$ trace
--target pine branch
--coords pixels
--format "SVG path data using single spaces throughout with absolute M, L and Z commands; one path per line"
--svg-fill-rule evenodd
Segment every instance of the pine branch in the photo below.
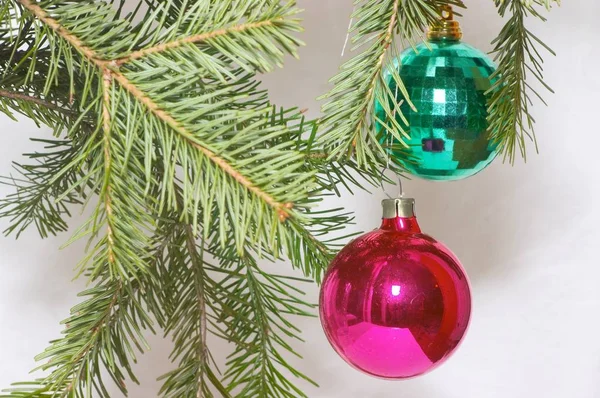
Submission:
M 289 340 L 300 340 L 299 331 L 287 317 L 287 315 L 304 316 L 312 316 L 313 306 L 296 297 L 303 292 L 290 284 L 291 278 L 269 274 L 261 270 L 254 259 L 248 254 L 239 260 L 230 253 L 221 251 L 217 256 L 227 269 L 217 268 L 215 272 L 224 273 L 225 277 L 221 283 L 221 299 L 223 303 L 223 313 L 218 319 L 227 325 L 227 336 L 236 343 L 236 349 L 229 357 L 225 377 L 229 391 L 239 397 L 307 397 L 287 376 L 287 373 L 315 384 L 312 380 L 295 369 L 285 358 L 285 353 L 300 357 L 290 345 Z
M 197 254 L 196 239 L 192 227 L 188 225 L 185 230 L 186 242 L 186 247 L 191 256 L 191 266 L 193 270 L 194 280 L 194 284 L 196 295 L 196 304 L 195 308 L 198 315 L 197 330 L 199 330 L 198 337 L 198 344 L 196 344 L 196 360 L 200 363 L 199 370 L 197 377 L 197 391 L 196 396 L 201 398 L 208 389 L 205 382 L 205 374 L 211 370 L 207 368 L 208 361 L 207 332 L 207 314 L 205 277 L 203 270 L 203 255 L 202 248 L 198 256 Z M 181 393 L 175 396 L 181 396 Z
M 553 51 L 525 27 L 525 18 L 529 15 L 545 20 L 533 5 L 544 4 L 549 8 L 551 1 L 530 1 L 526 2 L 515 0 L 513 1 L 496 1 L 500 15 L 504 17 L 508 11 L 512 14 L 499 35 L 494 41 L 495 46 L 494 51 L 498 65 L 498 71 L 490 78 L 497 79 L 490 91 L 489 112 L 488 118 L 493 139 L 498 143 L 500 153 L 504 154 L 504 159 L 513 164 L 518 150 L 521 156 L 526 159 L 526 142 L 528 138 L 534 142 L 537 152 L 537 144 L 534 131 L 534 125 L 535 121 L 529 109 L 533 102 L 532 94 L 545 104 L 541 94 L 527 82 L 527 78 L 532 75 L 542 87 L 551 92 L 554 91 L 544 82 L 543 73 L 543 60 L 537 47 L 543 48 L 554 55 Z
M 329 100 L 323 107 L 324 116 L 321 121 L 324 130 L 322 141 L 331 158 L 336 159 L 355 155 L 358 163 L 364 166 L 371 159 L 386 155 L 373 135 L 368 133 L 369 123 L 369 114 L 372 109 L 376 85 L 382 74 L 386 54 L 394 39 L 393 35 L 398 27 L 398 13 L 401 0 L 383 0 L 381 1 L 368 1 L 358 5 L 353 17 L 356 21 L 349 32 L 358 31 L 353 38 L 353 43 L 358 43 L 360 47 L 369 45 L 369 49 L 342 65 L 340 73 L 331 80 L 335 87 L 323 98 Z
M 44 44 L 46 37 L 38 34 L 30 18 L 26 18 L 17 2 L 5 2 L 0 10 L 0 34 L 8 45 L 2 48 L 0 59 L 0 110 L 15 121 L 15 112 L 31 118 L 38 126 L 45 125 L 51 128 L 55 136 L 65 136 L 58 140 L 33 140 L 47 145 L 45 152 L 25 154 L 32 163 L 14 165 L 17 176 L 0 177 L 0 183 L 14 186 L 18 190 L 0 202 L 0 216 L 12 219 L 5 233 L 16 233 L 17 237 L 31 224 L 35 224 L 41 236 L 55 235 L 68 229 L 64 218 L 70 216 L 69 205 L 82 204 L 85 199 L 85 188 L 89 187 L 89 180 L 84 177 L 86 155 L 91 147 L 87 142 L 94 132 L 94 122 L 90 116 L 90 108 L 80 108 L 81 103 L 72 94 L 72 85 L 82 85 L 79 73 L 69 73 L 66 63 L 62 61 L 52 62 L 52 50 Z M 50 76 L 61 77 L 50 92 L 46 87 Z M 6 20 L 17 16 L 24 18 L 18 23 Z
M 214 297 L 215 283 L 206 272 L 203 246 L 197 244 L 197 238 L 191 225 L 178 222 L 175 214 L 165 213 L 162 217 L 153 239 L 154 275 L 153 282 L 161 282 L 150 285 L 151 309 L 168 336 L 171 333 L 175 346 L 170 358 L 178 363 L 177 368 L 158 379 L 165 381 L 159 393 L 166 397 L 213 397 L 212 390 L 216 389 L 225 397 L 230 397 L 211 367 L 211 358 L 207 342 L 209 308 L 217 314 L 221 311 L 215 307 Z M 178 202 L 184 200 L 180 189 L 177 198 Z M 165 170 L 156 170 L 161 175 Z
M 217 168 L 215 177 L 221 174 L 218 179 L 229 179 L 242 185 L 248 193 L 257 197 L 262 206 L 270 207 L 275 217 L 267 223 L 260 223 L 259 227 L 265 230 L 271 230 L 270 224 L 278 220 L 283 221 L 291 215 L 292 201 L 276 198 L 263 185 L 268 181 L 262 178 L 264 184 L 259 184 L 247 177 L 248 174 L 257 175 L 265 175 L 264 167 L 260 171 L 256 166 L 244 171 L 231 160 L 227 160 L 222 156 L 217 155 L 217 152 L 226 152 L 227 148 L 213 148 L 207 143 L 198 138 L 198 126 L 206 123 L 207 115 L 198 114 L 197 103 L 190 102 L 189 106 L 195 108 L 184 110 L 176 114 L 169 112 L 168 105 L 163 101 L 159 104 L 151 98 L 156 95 L 164 98 L 166 93 L 159 87 L 155 93 L 143 91 L 140 87 L 144 85 L 146 81 L 132 81 L 133 76 L 142 76 L 122 72 L 115 68 L 115 63 L 106 59 L 94 49 L 86 45 L 83 40 L 60 24 L 59 20 L 49 17 L 47 13 L 29 0 L 22 0 L 23 5 L 32 12 L 49 27 L 79 52 L 83 57 L 106 73 L 135 99 L 139 106 L 145 107 L 161 122 L 162 126 L 152 121 L 143 121 L 154 125 L 155 134 L 161 133 L 166 140 L 160 139 L 165 143 L 173 140 L 168 137 L 174 133 L 180 135 L 180 139 L 187 141 L 188 148 L 179 144 L 180 149 L 185 151 L 185 155 L 189 156 L 192 148 L 200 153 L 195 155 L 203 166 L 208 167 L 207 161 Z M 259 127 L 253 118 L 259 118 L 268 123 L 268 117 L 269 107 L 261 106 L 260 102 L 256 103 L 257 98 L 252 98 L 247 102 L 250 107 L 249 112 L 237 114 L 240 119 L 253 126 L 253 130 L 244 130 L 236 134 L 255 132 Z M 187 75 L 179 73 L 173 76 L 172 84 L 179 88 L 184 80 L 189 88 L 191 82 L 198 82 L 202 75 L 198 73 L 198 68 L 190 68 Z M 150 62 L 153 72 L 164 74 L 155 64 L 156 59 L 160 54 L 152 52 L 152 56 L 146 62 L 136 61 L 132 67 L 145 68 L 144 77 L 148 79 Z M 274 147 L 270 152 L 270 158 L 274 160 L 279 156 L 283 162 L 294 164 L 294 153 L 291 154 L 282 147 L 278 152 Z M 307 179 L 312 177 L 310 173 L 303 177 L 297 176 L 296 192 L 290 191 L 287 196 L 291 199 L 299 196 L 301 187 L 306 186 Z M 233 70 L 228 73 L 233 76 L 232 83 L 249 86 L 246 77 L 239 78 L 240 72 Z M 270 58 L 279 59 L 283 54 L 280 50 L 263 42 L 263 49 L 271 51 Z M 220 113 L 220 117 L 224 124 L 223 128 L 228 129 L 236 128 L 238 124 L 231 124 L 231 115 L 224 115 Z M 285 48 L 290 48 L 296 43 L 285 35 L 278 35 L 277 38 Z M 290 12 L 286 7 L 275 14 L 279 20 Z M 165 206 L 165 196 L 172 197 L 171 191 L 166 191 L 160 206 Z M 201 119 L 187 121 L 190 115 L 198 115 Z M 250 36 L 246 40 L 251 47 L 256 41 Z M 255 25 L 260 38 L 265 33 L 260 31 L 261 25 Z M 300 156 L 296 154 L 295 158 L 296 165 L 300 165 Z M 214 68 L 206 70 L 205 74 L 214 74 Z M 256 162 L 245 159 L 244 164 L 251 165 Z M 171 48 L 167 45 L 164 50 L 175 51 L 178 48 Z M 219 75 L 219 85 L 222 86 L 223 75 Z M 214 103 L 217 99 L 207 97 L 204 101 L 208 100 Z M 257 214 L 257 211 L 247 211 L 247 215 Z M 204 58 L 200 56 L 201 65 L 206 62 Z M 216 138 L 213 131 L 207 131 L 211 136 Z M 235 198 L 230 198 L 235 203 L 241 199 Z M 216 36 L 207 41 L 212 42 L 216 41 Z M 172 184 L 163 184 L 168 190 Z M 260 204 L 251 199 L 250 204 Z M 173 94 L 173 87 L 169 87 L 169 92 Z M 177 103 L 177 108 L 181 110 L 181 103 Z M 150 157 L 148 153 L 144 153 L 146 158 Z M 131 122 L 140 124 L 136 119 Z M 222 112 L 218 107 L 215 112 Z M 293 174 L 293 167 L 288 169 Z M 209 202 L 203 205 L 212 206 Z M 262 234 L 258 230 L 257 237 Z M 265 212 L 264 208 L 258 212 Z M 255 95 L 249 91 L 250 96 Z M 249 223 L 244 221 L 241 225 Z M 274 131 L 268 131 L 269 135 Z M 273 181 L 272 175 L 269 180 Z M 229 103 L 233 100 L 227 99 Z M 183 209 L 185 214 L 187 209 Z
M 120 73 L 114 72 L 114 79 L 135 98 L 143 104 L 147 109 L 179 135 L 185 141 L 222 170 L 226 174 L 243 186 L 249 191 L 277 211 L 281 219 L 285 220 L 289 215 L 287 210 L 291 207 L 291 203 L 280 203 L 276 200 L 268 193 L 264 191 L 248 178 L 238 171 L 229 163 L 223 158 L 219 156 L 214 152 L 199 143 L 192 132 L 187 129 L 172 116 L 166 112 L 156 103 Z
M 87 114 L 78 109 L 79 104 L 71 95 L 69 83 L 62 83 L 56 86 L 52 92 L 45 92 L 46 76 L 50 73 L 49 56 L 48 51 L 41 51 L 36 54 L 36 73 L 32 74 L 30 70 L 24 66 L 28 64 L 31 56 L 26 49 L 15 53 L 7 54 L 8 59 L 0 63 L 0 111 L 16 121 L 15 114 L 21 114 L 33 120 L 38 126 L 45 125 L 51 128 L 56 137 L 67 131 L 71 134 L 75 134 L 80 130 L 92 131 L 91 122 Z M 64 65 L 59 65 L 57 73 L 68 80 L 68 73 Z M 78 80 L 79 76 L 73 76 L 74 81 Z
M 86 187 L 86 182 L 80 179 L 82 174 L 77 167 L 77 157 L 81 152 L 80 148 L 74 147 L 71 140 L 33 140 L 45 144 L 46 152 L 26 154 L 34 163 L 30 164 L 21 164 L 15 163 L 14 168 L 20 177 L 0 177 L 0 183 L 13 186 L 18 190 L 0 201 L 0 217 L 10 218 L 10 226 L 4 231 L 7 235 L 13 233 L 18 237 L 27 227 L 33 223 L 43 238 L 66 231 L 68 226 L 63 217 L 70 216 L 70 205 L 82 204 L 83 191 Z
M 251 24 L 245 24 L 228 29 L 220 30 L 193 36 L 173 42 L 163 44 L 133 53 L 126 57 L 113 61 L 105 61 L 96 51 L 85 45 L 81 39 L 65 28 L 56 20 L 49 17 L 45 11 L 29 0 L 20 0 L 22 4 L 61 37 L 68 42 L 87 59 L 103 70 L 104 81 L 113 79 L 121 84 L 130 94 L 144 105 L 158 118 L 167 124 L 216 165 L 277 211 L 282 221 L 289 216 L 288 211 L 292 203 L 279 203 L 267 193 L 263 191 L 224 159 L 205 147 L 198 143 L 193 134 L 184 127 L 168 113 L 163 110 L 147 95 L 133 84 L 122 73 L 112 68 L 139 58 L 177 48 L 185 44 L 214 39 L 223 35 L 255 29 L 274 24 L 284 19 L 280 17 L 273 20 L 263 21 Z M 110 118 L 108 108 L 104 106 L 103 115 L 105 119 Z
M 57 140 L 32 140 L 46 145 L 46 151 L 24 154 L 31 161 L 27 164 L 15 163 L 16 176 L 0 177 L 0 183 L 16 187 L 16 192 L 0 201 L 0 217 L 10 218 L 10 225 L 4 232 L 8 234 L 16 232 L 17 238 L 30 224 L 35 224 L 41 236 L 45 237 L 66 231 L 67 227 L 64 217 L 70 216 L 69 205 L 82 204 L 86 196 L 86 188 L 92 188 L 89 179 L 85 177 L 87 164 L 87 156 L 93 148 L 93 142 L 90 138 L 94 132 L 93 122 L 90 118 L 90 109 L 77 110 L 78 101 L 72 101 L 68 106 L 70 93 L 68 86 L 62 85 L 47 95 L 43 94 L 45 82 L 37 76 L 31 79 L 27 76 L 28 72 L 19 66 L 16 58 L 12 64 L 8 63 L 4 75 L 0 80 L 0 87 L 10 87 L 12 91 L 4 90 L 0 93 L 0 110 L 14 118 L 13 112 L 18 112 L 31 118 L 39 125 L 43 124 L 53 129 L 54 135 L 65 137 Z M 38 72 L 42 73 L 47 70 L 46 57 L 38 59 Z
M 128 376 L 132 381 L 137 382 L 131 370 L 131 362 L 135 361 L 135 348 L 141 352 L 146 345 L 142 333 L 142 329 L 152 328 L 152 322 L 147 315 L 140 300 L 139 285 L 136 281 L 130 283 L 112 280 L 104 277 L 95 287 L 80 294 L 87 299 L 72 309 L 72 314 L 65 322 L 64 337 L 53 342 L 47 350 L 35 359 L 48 361 L 39 367 L 43 370 L 52 370 L 49 376 L 36 382 L 16 384 L 4 397 L 90 397 L 93 390 L 97 397 L 111 397 L 102 379 L 106 373 L 123 393 L 127 393 L 125 381 Z
M 158 33 L 150 37 L 149 42 L 144 44 L 143 48 L 161 47 L 159 43 L 176 43 L 192 41 L 196 43 L 205 42 L 218 49 L 220 53 L 234 61 L 247 72 L 253 71 L 252 67 L 262 72 L 272 70 L 272 64 L 281 65 L 285 51 L 297 57 L 296 48 L 302 43 L 290 34 L 302 30 L 297 19 L 292 18 L 299 11 L 294 8 L 295 2 L 290 0 L 285 5 L 276 0 L 252 0 L 241 3 L 228 0 L 216 2 L 190 2 L 186 0 L 174 0 L 165 5 L 163 1 L 146 0 L 150 8 L 156 12 L 165 28 L 164 34 Z M 282 49 L 277 49 L 263 39 L 269 36 L 275 37 Z M 208 48 L 200 45 L 200 49 Z
M 163 292 L 162 299 L 167 310 L 167 320 L 165 332 L 172 335 L 176 347 L 171 355 L 171 360 L 178 360 L 178 367 L 160 378 L 164 383 L 160 392 L 165 397 L 189 398 L 204 397 L 213 397 L 212 391 L 216 390 L 224 397 L 230 397 L 216 375 L 210 362 L 210 354 L 207 343 L 209 308 L 214 309 L 214 291 L 216 284 L 208 275 L 205 268 L 204 251 L 201 245 L 197 245 L 191 225 L 171 224 L 170 242 L 167 246 L 161 247 L 157 254 L 163 261 L 161 274 L 175 283 L 167 292 Z
M 272 183 L 274 174 L 264 166 L 272 158 L 271 164 L 277 169 L 277 164 L 287 164 L 287 168 L 276 174 L 286 178 L 281 185 L 288 187 L 291 182 L 298 192 L 293 194 L 294 200 L 299 202 L 301 196 L 306 196 L 307 187 L 306 178 L 312 178 L 314 172 L 308 169 L 304 172 L 306 177 L 302 178 L 295 170 L 299 171 L 304 167 L 303 154 L 297 153 L 283 152 L 294 144 L 284 139 L 289 135 L 286 129 L 280 127 L 297 118 L 297 115 L 276 117 L 270 106 L 265 101 L 264 92 L 256 91 L 255 85 L 251 84 L 249 76 L 238 77 L 240 72 L 235 73 L 228 92 L 235 92 L 238 96 L 252 99 L 246 102 L 250 108 L 247 120 L 243 120 L 243 124 L 238 123 L 223 126 L 228 129 L 232 129 L 230 137 L 236 137 L 235 145 L 239 148 L 223 147 L 218 152 L 233 154 L 237 152 L 241 157 L 249 154 L 246 148 L 246 143 L 256 139 L 255 132 L 261 127 L 251 118 L 258 117 L 265 126 L 269 141 L 263 140 L 265 146 L 264 150 L 256 147 L 257 160 L 245 159 L 242 162 L 248 165 L 256 164 L 252 169 L 253 174 L 266 176 L 262 180 L 267 183 Z M 273 247 L 275 242 L 279 240 L 284 242 L 289 241 L 292 248 L 301 247 L 294 240 L 285 227 L 272 228 L 272 223 L 279 223 L 287 218 L 287 214 L 291 212 L 291 201 L 281 202 L 273 199 L 261 191 L 256 191 L 256 185 L 251 182 L 238 172 L 225 167 L 234 182 L 241 183 L 248 189 L 255 192 L 266 204 L 276 210 L 273 220 L 262 220 L 256 227 L 244 220 L 232 220 L 228 223 L 220 223 L 219 235 L 224 236 L 226 228 L 241 226 L 236 232 L 238 246 L 249 236 L 264 240 L 252 243 L 264 247 Z M 187 214 L 186 210 L 190 207 L 198 207 L 198 197 L 189 197 L 190 192 L 207 192 L 203 197 L 207 199 L 202 203 L 202 208 L 207 209 L 203 222 L 206 226 L 211 224 L 211 218 L 205 216 L 211 214 L 210 209 L 215 196 L 212 192 L 212 186 L 219 186 L 223 184 L 217 180 L 208 180 L 205 188 L 199 189 L 197 184 L 190 186 L 196 175 L 202 175 L 206 178 L 205 167 L 205 162 L 201 157 L 196 161 L 187 163 L 193 167 L 190 178 L 186 180 L 188 187 L 183 191 L 188 193 L 182 213 Z M 169 114 L 163 111 L 164 105 L 158 106 L 127 80 L 121 72 L 108 71 L 112 77 L 122 82 L 129 94 L 133 91 L 134 101 L 128 97 L 114 101 L 130 108 L 133 101 L 138 108 L 137 115 L 145 115 L 145 108 L 149 107 L 164 120 L 174 124 Z M 131 117 L 131 113 L 123 113 L 123 119 L 127 122 L 127 126 L 122 126 L 123 134 L 131 134 L 131 131 L 138 131 L 141 124 L 146 131 L 158 128 L 153 121 L 140 121 Z M 144 150 L 137 152 L 137 157 L 147 159 L 157 158 L 171 159 L 173 155 L 162 153 L 157 154 L 147 152 L 147 148 L 154 148 L 148 142 L 148 136 L 143 137 L 145 141 Z M 172 182 L 166 182 L 162 184 L 163 188 L 160 207 L 164 207 L 169 198 L 173 197 Z M 308 237 L 306 241 L 307 252 L 312 252 L 324 254 L 327 250 L 316 242 L 314 238 Z M 178 76 L 179 80 L 187 82 L 198 80 L 199 70 L 195 68 L 191 68 L 188 75 Z M 307 270 L 307 274 L 313 273 L 315 269 L 312 264 L 302 264 L 302 254 L 298 253 L 295 257 L 295 265 L 301 265 Z M 182 159 L 197 158 L 196 154 L 188 148 L 182 147 L 181 152 L 175 158 Z M 58 27 L 55 21 L 50 24 L 65 35 L 79 47 L 84 42 L 75 38 L 63 29 Z M 212 84 L 215 91 L 222 89 L 221 76 L 215 74 L 208 69 L 207 74 L 214 75 Z M 258 208 L 235 213 L 250 215 L 266 213 L 261 204 Z M 164 136 L 158 142 L 160 147 L 166 143 L 173 142 L 170 131 L 166 131 Z M 240 206 L 234 204 L 239 200 L 234 197 L 221 203 L 228 203 L 228 206 Z M 103 57 L 94 55 L 91 61 L 104 65 Z M 146 180 L 150 179 L 150 169 L 147 164 L 143 173 Z M 96 54 L 97 52 L 90 48 L 80 49 L 84 54 Z M 222 218 L 224 214 L 231 214 L 222 208 L 215 215 Z M 188 123 L 196 128 L 200 124 L 207 124 L 203 121 L 198 122 L 192 121 Z M 187 134 L 189 130 L 177 127 L 179 131 Z M 212 86 L 205 84 L 202 88 L 204 92 Z M 271 144 L 276 139 L 280 142 L 276 147 Z M 326 265 L 326 261 L 322 257 L 318 263 Z M 217 135 L 211 132 L 212 137 L 223 137 L 223 134 Z M 149 77 L 149 70 L 144 70 L 144 76 Z M 187 116 L 194 111 L 180 112 Z M 160 78 L 164 78 L 164 74 L 159 68 Z M 187 135 L 183 138 L 195 139 L 194 136 Z M 172 165 L 166 165 L 171 170 L 176 170 Z M 267 146 L 269 153 L 269 157 L 265 158 Z M 281 139 L 274 134 L 279 130 Z M 245 228 L 252 228 L 257 230 L 250 232 Z M 221 138 L 218 144 L 222 146 L 224 142 Z M 295 225 L 301 225 L 300 220 L 296 220 Z M 269 236 L 260 231 L 270 231 Z M 238 118 L 243 118 L 245 114 L 238 114 Z M 254 205 L 260 205 L 254 201 L 250 202 Z M 206 228 L 204 233 L 208 233 L 210 229 Z M 204 115 L 203 119 L 207 119 L 209 115 Z M 251 130 L 243 126 L 252 126 Z M 40 14 L 40 9 L 33 9 Z M 205 152 L 209 158 L 211 153 Z M 137 102 L 143 101 L 142 106 Z M 297 210 L 304 210 L 299 206 Z M 190 214 L 197 214 L 195 210 Z M 172 201 L 166 205 L 171 204 L 174 208 Z M 223 176 L 218 179 L 223 181 Z M 161 98 L 165 95 L 160 93 Z M 278 155 L 282 159 L 277 159 Z M 220 163 L 219 158 L 216 163 Z M 289 12 L 285 10 L 281 12 Z M 321 264 L 319 268 L 323 268 Z
M 281 355 L 280 349 L 293 351 L 285 340 L 289 337 L 298 338 L 286 330 L 291 324 L 279 315 L 273 318 L 272 314 L 292 313 L 296 315 L 306 315 L 311 306 L 294 298 L 294 293 L 301 293 L 286 282 L 286 278 L 267 274 L 260 270 L 249 252 L 240 260 L 234 247 L 230 245 L 223 250 L 217 240 L 210 252 L 221 264 L 217 267 L 204 261 L 204 247 L 197 245 L 192 226 L 166 221 L 161 224 L 156 240 L 157 244 L 158 274 L 155 280 L 163 281 L 160 287 L 161 306 L 167 314 L 156 316 L 168 319 L 165 332 L 173 334 L 176 348 L 171 357 L 180 359 L 178 367 L 161 378 L 165 381 L 161 392 L 167 397 L 178 397 L 213 396 L 213 391 L 218 391 L 220 396 L 227 397 L 234 393 L 239 397 L 252 396 L 304 396 L 293 384 L 283 378 L 280 368 L 286 369 L 299 378 L 307 378 L 292 368 Z M 232 360 L 232 366 L 238 360 L 249 359 L 241 352 L 261 350 L 261 359 L 249 368 L 244 366 L 248 373 L 255 367 L 261 381 L 249 377 L 235 380 L 224 379 L 232 383 L 226 387 L 219 381 L 209 361 L 210 356 L 206 343 L 207 331 L 218 337 L 237 344 L 240 357 Z M 253 288 L 260 289 L 255 305 L 248 307 L 249 299 L 240 296 L 245 278 L 249 278 Z M 255 337 L 255 328 L 268 334 L 251 344 L 250 339 Z M 265 259 L 275 260 L 267 251 L 260 254 Z M 247 323 L 252 318 L 262 317 L 259 324 Z M 178 189 L 177 202 L 183 201 L 182 189 Z M 164 215 L 161 220 L 173 220 L 173 215 Z M 278 327 L 282 335 L 272 333 L 273 327 Z M 224 322 L 228 328 L 221 327 Z
M 30 108 L 25 103 L 30 103 L 41 107 L 45 110 L 53 110 L 61 113 L 67 116 L 72 116 L 76 114 L 73 110 L 69 109 L 37 97 L 16 91 L 0 90 L 0 97 L 2 97 L 14 101 L 13 109 L 21 111 L 25 109 Z M 9 114 L 8 111 L 4 113 Z
M 128 63 L 138 59 L 144 58 L 152 54 L 155 54 L 178 48 L 190 44 L 194 44 L 204 42 L 224 36 L 231 36 L 232 34 L 247 31 L 257 30 L 264 27 L 272 26 L 279 21 L 283 21 L 283 18 L 278 18 L 274 20 L 267 20 L 256 22 L 243 24 L 223 29 L 219 29 L 182 38 L 169 42 L 159 44 L 155 46 L 142 49 L 134 52 L 123 58 L 115 60 L 115 64 L 118 66 Z

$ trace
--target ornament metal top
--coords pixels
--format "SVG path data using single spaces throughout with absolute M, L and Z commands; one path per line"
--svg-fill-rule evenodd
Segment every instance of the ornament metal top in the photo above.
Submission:
M 486 93 L 492 86 L 491 77 L 496 68 L 492 60 L 482 52 L 460 41 L 462 33 L 459 23 L 453 19 L 452 9 L 447 7 L 442 19 L 429 28 L 428 42 L 406 50 L 390 65 L 399 74 L 416 109 L 412 109 L 408 101 L 396 87 L 396 80 L 392 75 L 392 70 L 387 71 L 385 79 L 388 88 L 381 88 L 391 93 L 396 93 L 395 98 L 390 98 L 389 110 L 394 108 L 392 101 L 401 102 L 402 115 L 396 115 L 396 121 L 410 135 L 405 141 L 409 148 L 402 146 L 390 131 L 395 123 L 389 121 L 384 107 L 380 102 L 375 102 L 376 127 L 380 141 L 386 147 L 391 159 L 399 164 L 412 174 L 425 179 L 446 181 L 463 179 L 478 173 L 492 162 L 497 153 L 497 146 L 492 140 L 488 130 Z

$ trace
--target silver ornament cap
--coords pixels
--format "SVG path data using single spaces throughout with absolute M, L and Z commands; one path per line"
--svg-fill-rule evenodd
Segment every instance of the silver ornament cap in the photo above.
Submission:
M 383 214 L 382 218 L 386 219 L 399 217 L 404 218 L 409 218 L 415 216 L 415 200 L 412 198 L 397 198 L 393 199 L 384 199 L 382 202 Z

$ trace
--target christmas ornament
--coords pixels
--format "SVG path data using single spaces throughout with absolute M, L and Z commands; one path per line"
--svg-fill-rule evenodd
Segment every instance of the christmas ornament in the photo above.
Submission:
M 431 28 L 428 34 L 429 42 L 404 51 L 391 65 L 399 74 L 416 109 L 412 109 L 407 101 L 396 87 L 396 82 L 388 70 L 386 80 L 391 93 L 396 93 L 395 102 L 403 101 L 401 106 L 402 114 L 407 118 L 408 126 L 399 115 L 395 119 L 411 135 L 407 142 L 408 148 L 401 148 L 388 130 L 393 124 L 387 121 L 385 129 L 381 123 L 376 124 L 382 144 L 389 144 L 390 157 L 416 176 L 432 180 L 457 180 L 474 175 L 490 164 L 496 155 L 496 145 L 491 141 L 488 129 L 486 91 L 491 88 L 490 77 L 496 69 L 492 60 L 480 51 L 460 41 L 462 34 L 458 22 L 453 20 L 452 10 L 448 6 L 446 16 Z M 383 106 L 377 101 L 375 111 L 378 120 L 386 120 L 386 113 Z
M 320 296 L 320 318 L 327 337 L 333 347 L 342 358 L 357 369 L 374 376 L 392 379 L 402 379 L 424 374 L 445 362 L 458 346 L 468 327 L 471 309 L 471 299 L 468 279 L 457 258 L 442 244 L 422 233 L 414 215 L 414 199 L 383 200 L 383 221 L 381 227 L 356 239 L 342 249 L 332 262 L 325 277 Z

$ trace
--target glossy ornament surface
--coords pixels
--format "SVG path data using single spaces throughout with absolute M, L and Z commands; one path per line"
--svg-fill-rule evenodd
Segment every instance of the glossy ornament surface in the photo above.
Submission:
M 485 93 L 491 86 L 490 77 L 496 69 L 492 60 L 479 50 L 457 40 L 435 39 L 404 51 L 393 63 L 392 67 L 397 70 L 417 111 L 413 111 L 400 91 L 396 89 L 396 84 L 389 71 L 386 78 L 390 93 L 397 93 L 395 102 L 404 101 L 401 107 L 402 113 L 408 121 L 408 126 L 399 115 L 395 119 L 411 137 L 405 141 L 409 148 L 400 148 L 398 142 L 382 124 L 377 121 L 376 126 L 381 143 L 389 146 L 390 157 L 413 174 L 422 178 L 442 181 L 463 179 L 478 173 L 491 163 L 496 155 L 496 146 L 490 139 L 487 118 L 487 99 Z M 386 113 L 381 103 L 375 103 L 376 118 L 386 120 Z M 386 122 L 387 126 L 393 126 L 392 122 Z
M 358 238 L 343 248 L 330 265 L 321 289 L 320 304 L 320 318 L 327 337 L 333 347 L 344 360 L 359 370 L 377 377 L 393 379 L 404 379 L 424 374 L 445 362 L 458 346 L 464 336 L 469 324 L 471 309 L 471 297 L 468 279 L 457 258 L 442 244 L 421 232 L 415 217 L 396 217 L 384 219 L 380 228 Z

